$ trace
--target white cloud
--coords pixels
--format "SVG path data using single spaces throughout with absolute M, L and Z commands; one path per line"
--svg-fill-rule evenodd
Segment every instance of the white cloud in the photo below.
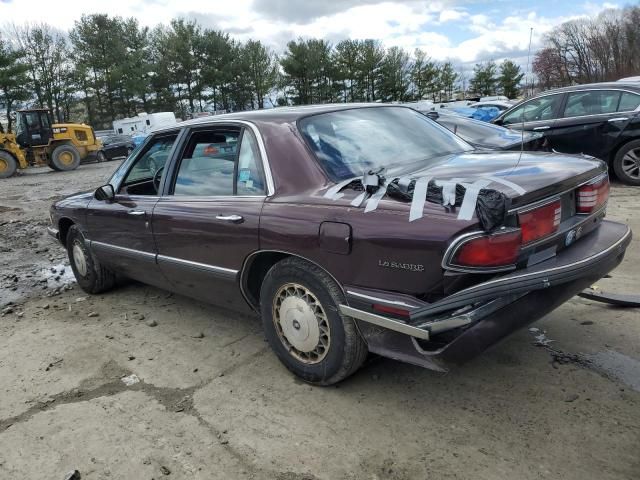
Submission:
M 42 0 L 4 0 L 0 5 L 0 18 L 5 22 L 25 23 L 43 21 L 62 29 L 70 29 L 81 14 L 104 13 L 126 17 L 134 16 L 144 25 L 153 26 L 179 16 L 189 16 L 198 19 L 204 26 L 228 30 L 238 40 L 259 39 L 281 52 L 285 47 L 286 42 L 299 36 L 325 38 L 334 42 L 344 38 L 369 38 L 380 39 L 388 46 L 398 45 L 411 51 L 420 47 L 437 60 L 451 59 L 458 63 L 470 63 L 491 58 L 499 60 L 506 55 L 526 57 L 530 29 L 534 28 L 533 43 L 534 50 L 540 45 L 544 34 L 563 21 L 575 17 L 539 16 L 531 8 L 506 6 L 511 4 L 501 3 L 504 8 L 494 10 L 495 5 L 488 2 L 483 13 L 470 14 L 464 0 L 443 0 L 435 2 L 412 0 L 315 0 L 219 0 L 205 2 L 201 0 L 111 0 L 108 4 L 101 0 L 85 0 L 72 8 L 60 8 L 60 3 Z M 576 6 L 575 16 L 595 14 L 617 5 L 608 2 L 600 3 L 589 2 Z M 287 8 L 301 10 L 288 15 L 266 14 L 263 9 L 271 7 L 278 13 L 286 12 Z M 454 42 L 451 38 L 462 39 Z

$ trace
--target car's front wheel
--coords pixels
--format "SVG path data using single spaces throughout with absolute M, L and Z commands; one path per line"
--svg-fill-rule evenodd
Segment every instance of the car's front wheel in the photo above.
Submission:
M 290 257 L 279 262 L 270 269 L 263 281 L 260 294 L 261 312 L 266 337 L 271 347 L 285 366 L 296 375 L 308 382 L 323 385 L 329 385 L 339 382 L 353 373 L 360 367 L 366 358 L 368 351 L 365 343 L 359 334 L 352 319 L 340 314 L 338 307 L 344 298 L 341 290 L 327 273 L 315 265 L 294 257 Z
M 615 157 L 613 163 L 614 170 L 618 178 L 624 183 L 631 185 L 640 185 L 640 140 L 635 140 L 627 143 L 620 148 Z
M 66 242 L 70 264 L 77 282 L 84 291 L 88 293 L 94 294 L 102 292 L 112 288 L 115 283 L 116 277 L 114 273 L 109 269 L 101 264 L 90 251 L 86 244 L 83 236 L 77 226 L 73 225 L 68 232 Z

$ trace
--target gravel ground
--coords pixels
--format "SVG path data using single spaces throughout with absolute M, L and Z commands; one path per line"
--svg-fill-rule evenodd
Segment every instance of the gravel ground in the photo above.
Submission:
M 350 379 L 332 388 L 312 387 L 295 379 L 281 366 L 264 342 L 258 319 L 240 315 L 134 282 L 100 296 L 88 296 L 74 284 L 64 250 L 45 235 L 50 202 L 68 194 L 100 185 L 118 162 L 84 165 L 71 173 L 37 169 L 0 182 L 0 340 L 0 478 L 61 479 L 76 468 L 84 479 L 193 479 L 471 479 L 638 479 L 640 470 L 640 310 L 617 308 L 575 298 L 528 329 L 518 332 L 471 363 L 444 375 L 383 359 L 374 359 Z M 635 238 L 622 265 L 598 285 L 607 291 L 638 293 L 639 242 Z M 640 189 L 616 185 L 612 191 L 608 217 L 627 222 L 640 233 Z

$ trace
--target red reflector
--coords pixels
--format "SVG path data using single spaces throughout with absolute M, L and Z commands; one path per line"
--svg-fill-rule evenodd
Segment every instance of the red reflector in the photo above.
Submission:
M 408 318 L 409 316 L 409 312 L 408 310 L 390 306 L 378 304 L 373 304 L 373 309 L 379 312 L 383 313 L 387 313 Z
M 525 244 L 547 236 L 557 231 L 561 218 L 561 202 L 558 200 L 529 211 L 518 214 L 520 226 L 522 231 L 522 242 Z
M 493 267 L 510 265 L 515 263 L 518 257 L 522 240 L 522 236 L 520 230 L 505 233 L 483 236 L 474 238 L 466 242 L 456 251 L 453 263 L 460 266 L 481 267 Z
M 608 199 L 610 186 L 608 176 L 604 175 L 588 184 L 582 186 L 577 190 L 576 205 L 576 209 L 577 213 L 590 213 L 599 209 Z

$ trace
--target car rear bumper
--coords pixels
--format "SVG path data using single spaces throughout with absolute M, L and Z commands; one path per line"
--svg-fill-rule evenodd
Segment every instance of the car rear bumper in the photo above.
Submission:
M 514 331 L 542 317 L 611 271 L 620 263 L 631 240 L 631 230 L 625 225 L 604 220 L 599 228 L 548 260 L 525 269 L 510 273 L 462 290 L 431 304 L 416 305 L 410 309 L 410 320 L 406 322 L 375 314 L 349 305 L 340 305 L 341 312 L 357 320 L 358 326 L 372 352 L 388 357 L 440 371 L 446 371 L 448 365 L 461 363 L 472 358 Z

